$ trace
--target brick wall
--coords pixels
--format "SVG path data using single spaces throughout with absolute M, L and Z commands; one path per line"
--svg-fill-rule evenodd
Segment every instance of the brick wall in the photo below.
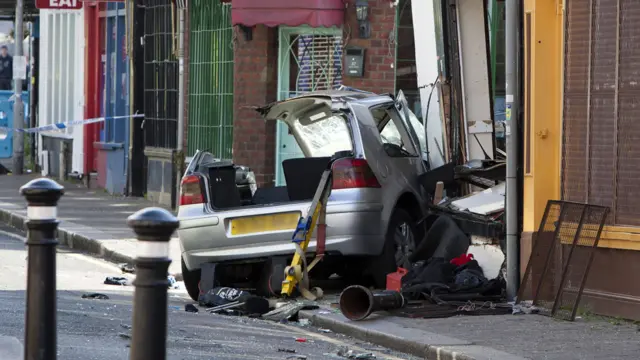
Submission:
M 250 166 L 256 174 L 258 184 L 262 186 L 272 186 L 275 178 L 275 153 L 276 149 L 275 138 L 276 131 L 274 123 L 267 123 L 253 110 L 247 107 L 264 105 L 277 99 L 278 56 L 277 28 L 269 28 L 261 25 L 253 28 L 253 40 L 246 41 L 244 34 L 237 26 L 237 42 L 234 49 L 235 62 L 233 159 L 235 163 Z M 390 6 L 390 0 L 373 0 L 369 1 L 370 11 L 371 37 L 367 39 L 358 39 L 358 25 L 355 13 L 354 0 L 345 0 L 348 3 L 344 36 L 347 44 L 366 48 L 365 73 L 364 78 L 350 78 L 343 75 L 343 83 L 348 86 L 379 93 L 394 93 L 395 77 L 395 38 L 394 29 L 396 14 L 396 8 Z
M 356 0 L 346 0 L 348 5 L 347 9 L 344 38 L 347 44 L 365 48 L 365 74 L 363 78 L 354 78 L 343 76 L 344 85 L 378 93 L 393 93 L 395 84 L 395 37 L 394 30 L 396 15 L 396 8 L 391 6 L 389 0 L 373 0 L 369 1 L 370 10 L 369 14 L 371 30 L 371 35 L 369 39 L 358 39 L 359 30 L 354 5 Z
M 275 122 L 266 122 L 250 107 L 262 105 L 277 100 L 277 63 L 278 59 L 277 28 L 270 28 L 260 25 L 253 28 L 252 40 L 247 41 L 243 32 L 236 26 L 237 42 L 234 48 L 234 118 L 233 159 L 235 163 L 251 167 L 255 173 L 257 182 L 261 186 L 272 186 L 275 176 Z

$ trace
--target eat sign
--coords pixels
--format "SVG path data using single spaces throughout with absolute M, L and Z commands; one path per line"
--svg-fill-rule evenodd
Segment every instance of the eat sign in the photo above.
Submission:
M 67 10 L 78 9 L 82 9 L 83 5 L 83 0 L 36 0 L 36 8 L 41 9 L 58 9 Z

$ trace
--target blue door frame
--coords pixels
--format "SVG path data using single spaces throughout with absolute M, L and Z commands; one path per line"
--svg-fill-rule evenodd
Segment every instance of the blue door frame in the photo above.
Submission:
M 100 137 L 101 142 L 96 145 L 99 151 L 104 151 L 106 169 L 98 169 L 104 172 L 106 189 L 110 192 L 120 194 L 125 193 L 127 174 L 129 139 L 129 119 L 108 119 L 112 117 L 129 115 L 129 62 L 126 50 L 126 30 L 125 7 L 124 2 L 107 2 L 105 34 L 106 38 L 106 59 L 104 59 L 102 115 L 107 119 L 101 132 Z
M 13 119 L 13 112 L 14 102 L 11 98 L 14 93 L 10 90 L 0 90 L 0 127 L 14 128 Z M 9 132 L 5 138 L 0 140 L 0 158 L 11 158 L 13 154 L 13 132 Z M 26 128 L 30 127 L 29 100 L 29 95 L 28 91 L 23 91 L 21 96 L 25 108 L 24 117 L 25 123 L 24 127 Z

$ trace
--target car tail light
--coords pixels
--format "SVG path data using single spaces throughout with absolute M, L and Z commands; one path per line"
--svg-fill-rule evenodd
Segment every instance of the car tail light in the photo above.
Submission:
M 204 203 L 204 196 L 202 192 L 199 176 L 195 175 L 188 175 L 183 178 L 181 182 L 180 197 L 180 206 L 184 205 L 199 204 Z
M 362 159 L 345 158 L 335 161 L 332 166 L 333 174 L 333 189 L 364 188 L 379 188 L 380 184 L 368 164 L 366 160 Z

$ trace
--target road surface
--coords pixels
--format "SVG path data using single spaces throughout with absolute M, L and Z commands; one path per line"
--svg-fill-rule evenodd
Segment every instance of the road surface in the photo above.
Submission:
M 191 302 L 183 290 L 170 290 L 169 324 L 167 344 L 168 359 L 279 359 L 323 359 L 342 358 L 336 355 L 340 348 L 348 348 L 356 352 L 368 353 L 373 352 L 377 359 L 415 359 L 408 355 L 400 354 L 337 334 L 321 332 L 309 326 L 282 324 L 247 318 L 184 312 L 184 305 Z M 61 248 L 57 256 L 58 321 L 58 358 L 66 360 L 97 360 L 128 359 L 131 328 L 133 287 L 103 285 L 106 276 L 122 276 L 118 268 L 106 262 Z M 4 360 L 22 359 L 22 342 L 24 337 L 26 266 L 26 251 L 22 238 L 13 236 L 0 229 L 0 357 Z M 109 300 L 95 300 L 81 299 L 84 293 L 100 292 L 109 296 Z M 307 342 L 296 342 L 303 338 Z M 295 353 L 282 351 L 286 349 Z

